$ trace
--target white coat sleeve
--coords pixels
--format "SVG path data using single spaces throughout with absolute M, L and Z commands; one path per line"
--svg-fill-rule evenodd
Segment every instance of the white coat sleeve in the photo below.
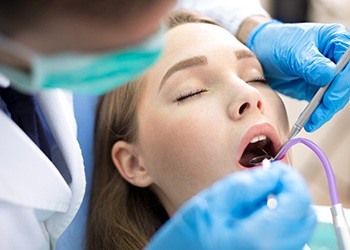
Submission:
M 226 29 L 230 31 L 232 34 L 236 34 L 242 22 L 247 18 L 251 16 L 260 15 L 271 17 L 263 8 L 259 0 L 179 0 L 176 6 L 176 9 L 184 8 L 194 10 L 214 19 L 215 20 Z

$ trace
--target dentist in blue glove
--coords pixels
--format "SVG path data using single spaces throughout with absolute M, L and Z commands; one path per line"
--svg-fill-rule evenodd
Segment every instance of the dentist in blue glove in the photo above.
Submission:
M 273 20 L 257 26 L 249 35 L 247 42 L 247 46 L 255 53 L 262 63 L 266 75 L 270 80 L 270 86 L 280 92 L 291 97 L 302 100 L 310 101 L 319 88 L 332 82 L 320 104 L 314 112 L 305 126 L 306 131 L 311 132 L 317 129 L 332 118 L 334 114 L 343 108 L 349 102 L 350 94 L 350 64 L 336 77 L 336 65 L 350 45 L 350 34 L 346 27 L 338 24 L 316 24 L 312 23 L 286 24 Z
M 258 168 L 251 171 L 244 171 L 233 174 L 219 181 L 209 188 L 201 192 L 190 200 L 165 224 L 151 241 L 148 250 L 167 249 L 200 249 L 204 250 L 219 249 L 302 249 L 309 239 L 316 223 L 316 217 L 310 206 L 310 197 L 305 183 L 299 175 L 288 166 L 282 163 L 275 162 L 269 169 Z M 273 207 L 267 205 L 267 196 L 274 194 L 279 203 Z

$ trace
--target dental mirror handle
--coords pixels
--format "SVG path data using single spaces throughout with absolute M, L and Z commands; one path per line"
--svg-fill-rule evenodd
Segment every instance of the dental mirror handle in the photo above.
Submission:
M 333 81 L 335 79 L 333 79 L 330 84 L 320 88 L 306 107 L 302 112 L 293 126 L 290 133 L 288 137 L 288 139 L 292 139 L 293 138 L 299 133 L 306 123 L 321 101 L 323 97 L 324 94 Z M 349 47 L 339 61 L 336 66 L 336 76 L 344 69 L 350 59 L 350 47 Z

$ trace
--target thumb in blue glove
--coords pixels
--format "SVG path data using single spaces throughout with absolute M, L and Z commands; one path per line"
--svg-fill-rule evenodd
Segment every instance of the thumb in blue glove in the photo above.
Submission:
M 219 181 L 209 188 L 201 192 L 190 200 L 167 222 L 153 238 L 147 249 L 301 249 L 310 237 L 316 222 L 316 217 L 310 206 L 310 198 L 307 187 L 300 175 L 282 163 L 273 163 L 272 167 L 266 170 L 262 168 L 235 173 Z M 278 202 L 277 208 L 271 209 L 266 206 L 267 196 L 274 194 Z
M 336 78 L 336 64 L 350 45 L 350 34 L 344 26 L 336 24 L 300 23 L 292 24 L 286 24 L 276 21 L 272 21 L 263 24 L 255 28 L 248 37 L 247 45 L 257 56 L 262 64 L 266 75 L 270 79 L 270 84 L 275 90 L 294 98 L 310 101 L 320 86 L 326 85 L 334 81 L 325 94 L 321 103 L 310 118 L 304 129 L 309 132 L 316 130 L 333 117 L 333 115 L 341 109 L 349 102 L 350 96 L 350 63 Z

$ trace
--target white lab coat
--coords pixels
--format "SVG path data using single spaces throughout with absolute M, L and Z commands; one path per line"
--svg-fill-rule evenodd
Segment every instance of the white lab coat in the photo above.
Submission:
M 270 17 L 270 15 L 262 8 L 260 0 L 196 0 L 178 0 L 176 7 L 177 10 L 183 8 L 197 11 L 214 19 L 223 27 L 228 30 L 233 34 L 236 34 L 240 26 L 245 19 L 254 15 L 258 15 Z
M 44 154 L 16 124 L 4 113 L 0 110 L 0 249 L 46 249 L 55 248 L 55 242 L 72 220 L 80 206 L 85 191 L 85 179 L 83 161 L 79 145 L 76 139 L 76 126 L 73 113 L 72 105 L 66 93 L 60 90 L 52 90 L 39 93 L 39 101 L 43 112 L 53 135 L 64 157 L 73 181 L 68 185 L 50 160 Z
M 81 204 L 85 189 L 85 181 L 83 161 L 81 153 L 76 137 L 76 126 L 73 114 L 71 103 L 67 101 L 66 95 L 61 90 L 43 91 L 39 94 L 40 104 L 48 124 L 68 166 L 73 181 L 68 186 L 57 169 L 13 121 L 0 111 L 0 249 L 51 249 L 55 248 L 56 241 L 73 219 Z M 215 19 L 235 35 L 242 21 L 246 18 L 253 15 L 268 15 L 261 7 L 259 0 L 219 0 L 215 1 L 209 0 L 184 0 L 179 2 L 177 8 L 183 7 L 196 10 Z M 71 249 L 81 249 L 84 241 L 75 235 L 71 235 L 66 237 Z M 82 208 L 87 209 L 87 204 Z M 55 163 L 57 167 L 61 163 Z

